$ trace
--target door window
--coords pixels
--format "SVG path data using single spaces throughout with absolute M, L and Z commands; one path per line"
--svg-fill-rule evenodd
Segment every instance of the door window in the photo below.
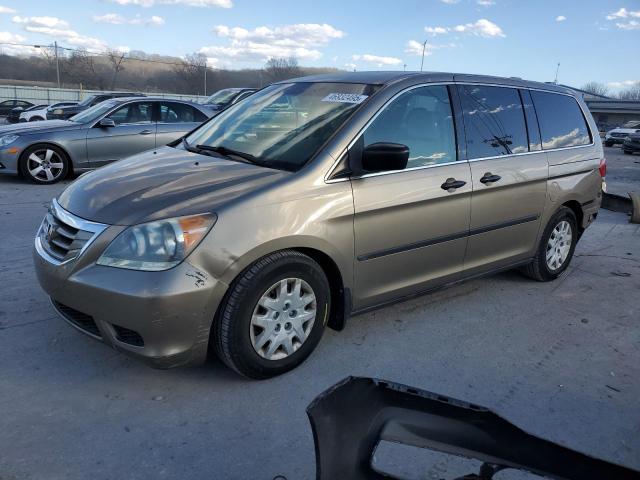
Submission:
M 520 96 L 517 89 L 502 87 L 471 85 L 460 85 L 459 89 L 465 128 L 468 158 L 470 159 L 510 155 L 529 151 L 526 125 Z
M 457 158 L 454 126 L 451 105 L 447 87 L 440 85 L 415 88 L 401 95 L 386 106 L 365 131 L 362 137 L 365 149 L 368 145 L 380 142 L 396 143 L 406 145 L 409 149 L 409 160 L 406 168 L 412 168 L 452 162 Z
M 592 139 L 583 114 L 576 100 L 571 96 L 546 92 L 530 91 L 532 96 L 539 122 L 542 138 L 543 150 L 591 144 Z
M 164 123 L 187 123 L 202 122 L 208 118 L 201 112 L 192 106 L 185 104 L 169 102 L 162 102 L 160 105 L 160 118 L 159 122 Z
M 124 124 L 146 124 L 152 122 L 152 112 L 153 108 L 151 103 L 136 102 L 134 103 L 129 103 L 112 112 L 108 117 L 112 119 L 117 125 Z

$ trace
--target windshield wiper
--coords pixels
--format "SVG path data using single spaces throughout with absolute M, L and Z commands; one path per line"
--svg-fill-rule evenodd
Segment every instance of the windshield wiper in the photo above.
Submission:
M 186 150 L 193 153 L 202 153 L 199 149 L 189 144 L 185 137 L 183 137 L 182 140 L 182 144 L 185 149 Z
M 240 158 L 248 163 L 264 166 L 265 162 L 259 159 L 253 155 L 248 153 L 236 150 L 223 146 L 216 146 L 202 145 L 200 144 L 196 146 L 197 150 L 214 152 L 222 155 L 226 157 L 234 156 Z

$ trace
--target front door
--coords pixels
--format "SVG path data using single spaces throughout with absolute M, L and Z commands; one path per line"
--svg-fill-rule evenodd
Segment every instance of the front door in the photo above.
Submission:
M 111 118 L 116 126 L 108 127 L 100 127 L 98 123 L 87 131 L 87 152 L 90 166 L 94 168 L 113 161 L 119 160 L 155 147 L 156 124 L 153 120 L 153 102 L 133 101 L 122 106 L 110 113 L 106 118 Z
M 365 308 L 426 289 L 457 278 L 462 270 L 469 225 L 471 186 L 470 166 L 467 162 L 458 160 L 454 122 L 448 86 L 441 85 L 415 87 L 398 96 L 384 107 L 352 146 L 348 155 L 360 155 L 365 146 L 379 142 L 389 142 L 407 145 L 411 153 L 406 170 L 366 175 L 352 180 L 355 213 L 354 224 L 356 258 L 355 263 L 355 292 L 353 296 L 354 310 Z
M 470 236 L 465 261 L 465 274 L 473 274 L 481 271 L 505 267 L 531 257 L 535 246 L 545 202 L 548 173 L 547 155 L 541 149 L 538 126 L 528 91 L 507 87 L 460 84 L 459 90 L 466 135 L 466 148 L 473 180 L 473 192 L 471 206 Z

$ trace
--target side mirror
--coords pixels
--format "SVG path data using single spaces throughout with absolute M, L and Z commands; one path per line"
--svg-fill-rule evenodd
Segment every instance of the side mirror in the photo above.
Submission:
M 106 117 L 102 119 L 101 119 L 98 124 L 100 128 L 106 128 L 115 127 L 116 125 L 114 121 L 110 118 Z
M 407 165 L 409 157 L 409 149 L 406 145 L 395 143 L 378 142 L 370 145 L 364 149 L 362 156 L 362 169 L 368 172 L 379 172 L 399 170 L 405 169 Z

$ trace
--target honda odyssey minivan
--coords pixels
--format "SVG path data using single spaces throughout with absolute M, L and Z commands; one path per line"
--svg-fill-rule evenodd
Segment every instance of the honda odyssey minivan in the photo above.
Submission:
M 62 317 L 85 334 L 161 368 L 202 362 L 211 350 L 230 368 L 250 378 L 267 378 L 295 368 L 314 351 L 326 327 L 340 330 L 353 315 L 469 278 L 517 267 L 536 281 L 553 281 L 567 269 L 579 237 L 596 217 L 601 202 L 606 166 L 595 123 L 581 99 L 562 87 L 513 79 L 442 73 L 362 72 L 312 76 L 273 84 L 228 109 L 174 143 L 120 161 L 78 178 L 52 203 L 35 239 L 34 259 L 39 282 Z

